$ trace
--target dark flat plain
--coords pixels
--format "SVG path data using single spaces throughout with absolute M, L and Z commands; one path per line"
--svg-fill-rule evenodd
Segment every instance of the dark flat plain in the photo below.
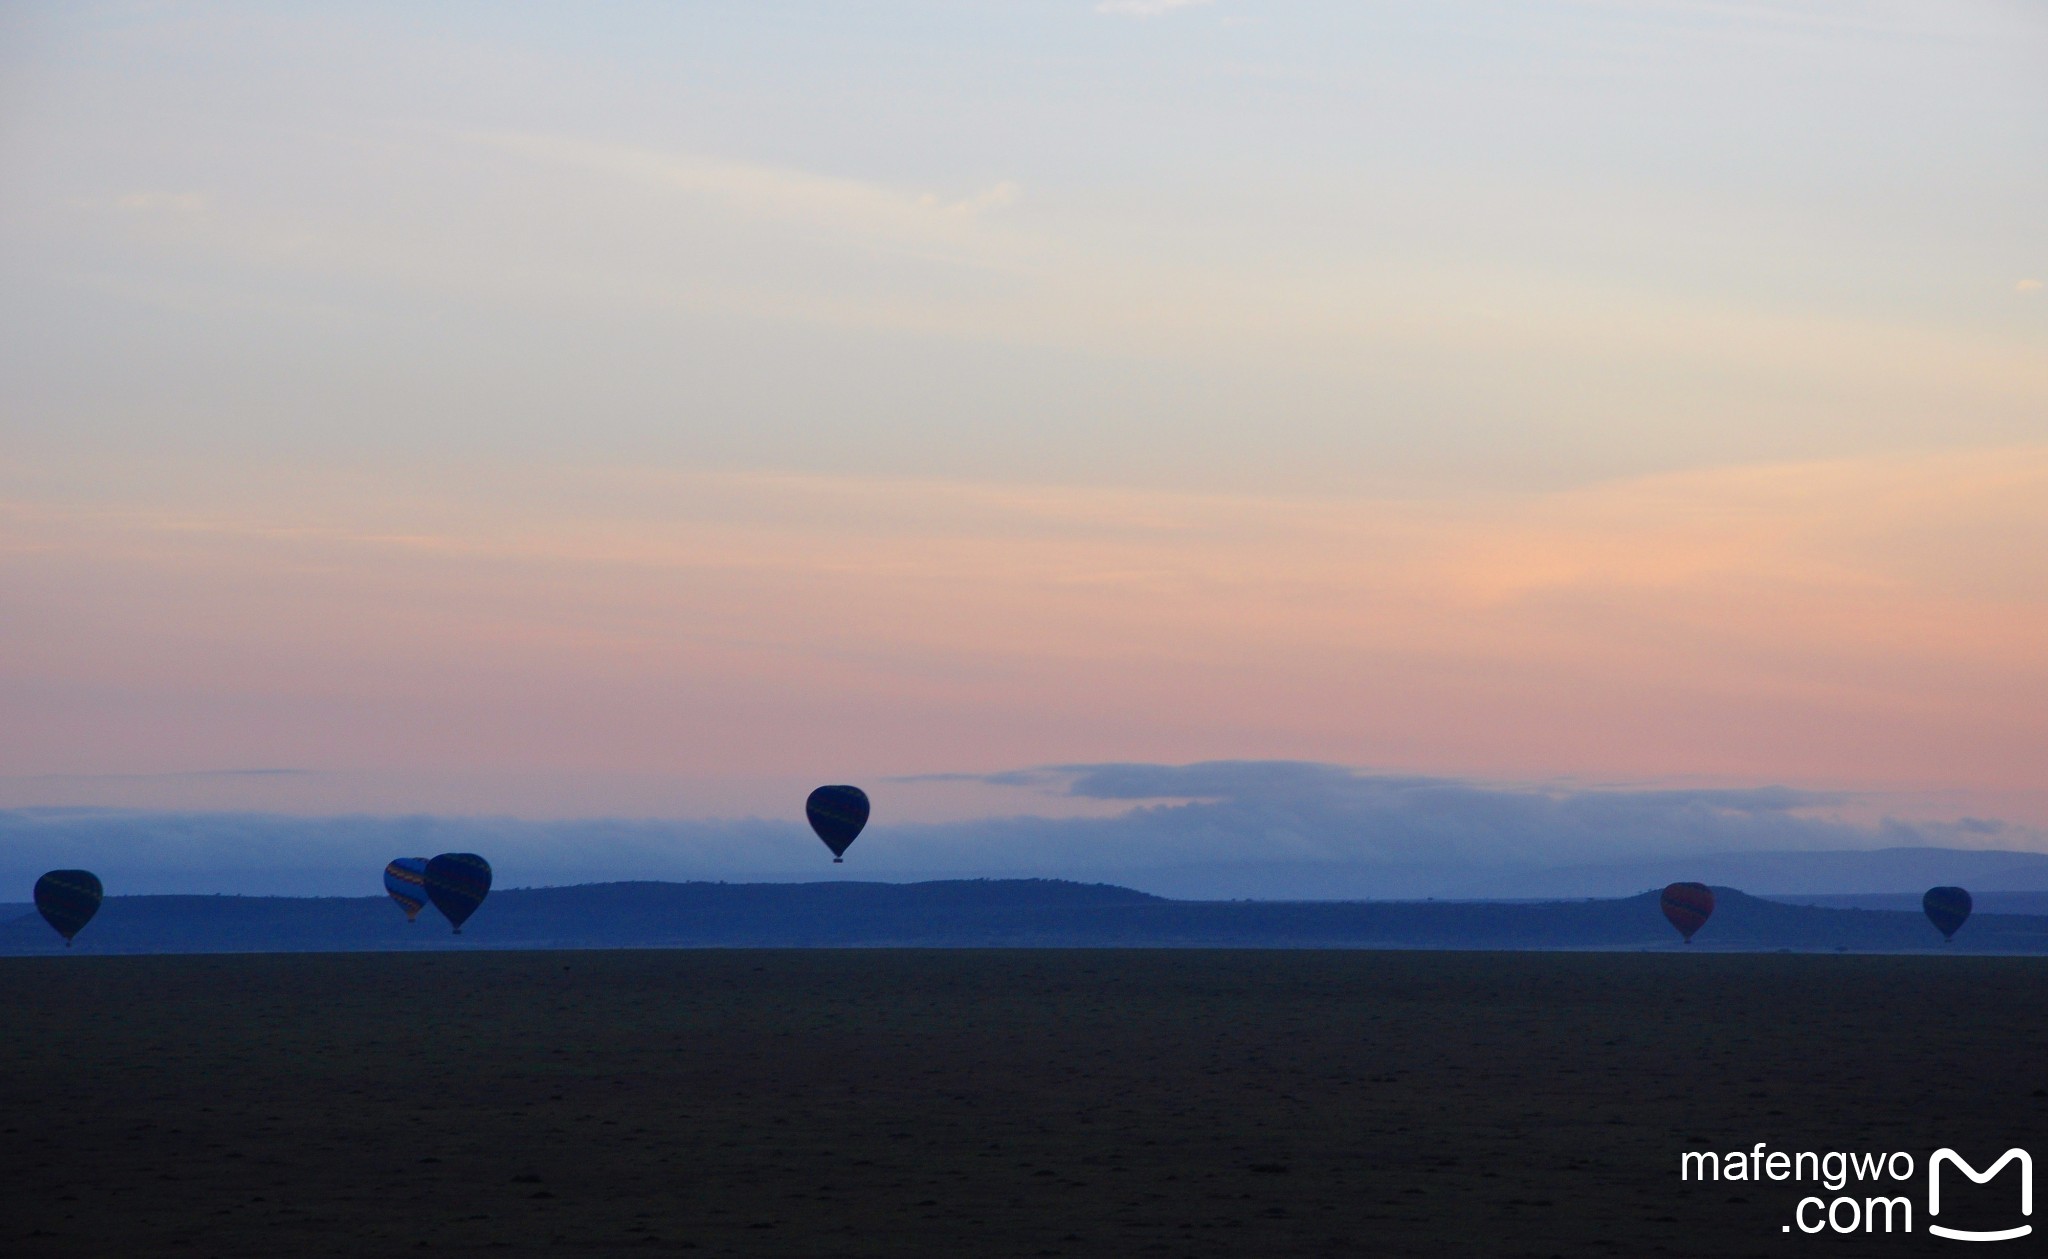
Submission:
M 1975 1158 L 2034 1141 L 2048 1119 L 2048 965 L 2031 958 L 1770 955 L 1070 950 L 705 951 L 29 958 L 0 961 L 0 1250 L 9 1255 L 379 1255 L 397 1252 L 854 1256 L 1870 1254 L 1955 1249 L 1923 1233 L 1889 1242 L 1781 1233 L 1806 1185 L 1681 1185 L 1682 1149 L 1900 1150 L 1955 1146 Z

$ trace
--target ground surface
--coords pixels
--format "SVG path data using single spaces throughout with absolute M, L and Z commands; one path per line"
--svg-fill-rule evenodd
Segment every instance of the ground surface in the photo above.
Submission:
M 1951 1144 L 1979 1161 L 2048 1131 L 2048 967 L 2033 959 L 1822 956 L 1129 951 L 841 951 L 815 950 L 55 958 L 0 961 L 0 1252 L 12 1255 L 375 1255 L 410 1253 L 1069 1256 L 1427 1254 L 1561 1255 L 1891 1253 L 1871 1240 L 1781 1233 L 1806 1185 L 1681 1185 L 1682 1149 L 1911 1150 Z M 1918 1230 L 1903 1253 L 1955 1251 Z M 1924 1202 L 1924 1175 L 1897 1190 Z

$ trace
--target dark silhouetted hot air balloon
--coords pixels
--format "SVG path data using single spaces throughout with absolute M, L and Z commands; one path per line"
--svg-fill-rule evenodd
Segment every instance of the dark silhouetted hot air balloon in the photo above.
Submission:
M 807 818 L 813 830 L 833 853 L 835 863 L 843 861 L 843 854 L 864 828 L 870 813 L 870 801 L 860 788 L 848 785 L 829 785 L 819 787 L 809 795 L 806 805 Z
M 405 913 L 409 923 L 415 921 L 428 898 L 425 886 L 425 875 L 429 863 L 427 858 L 396 858 L 388 864 L 384 872 L 384 887 Z
M 1943 934 L 1945 942 L 1950 941 L 1971 915 L 1974 901 L 1966 889 L 1952 886 L 1938 886 L 1928 890 L 1923 897 L 1923 910 L 1935 927 Z
M 460 933 L 463 925 L 488 895 L 492 881 L 491 867 L 483 857 L 469 853 L 440 854 L 426 863 L 424 877 L 425 894 L 450 921 L 456 934 Z
M 46 921 L 63 937 L 68 948 L 77 933 L 95 916 L 103 901 L 103 884 L 93 873 L 81 870 L 58 870 L 46 873 L 35 884 L 33 898 L 37 908 Z
M 1663 889 L 1660 903 L 1663 914 L 1682 935 L 1688 945 L 1693 935 L 1711 918 L 1715 905 L 1715 898 L 1710 888 L 1698 882 L 1676 882 Z

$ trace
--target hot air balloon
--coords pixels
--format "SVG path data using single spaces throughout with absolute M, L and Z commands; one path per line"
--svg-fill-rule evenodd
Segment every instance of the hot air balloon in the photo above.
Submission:
M 101 905 L 104 893 L 101 881 L 91 872 L 80 870 L 59 870 L 46 873 L 35 884 L 33 898 L 37 908 L 46 921 L 63 937 L 68 948 L 77 933 L 94 917 Z
M 1928 890 L 1923 897 L 1923 910 L 1935 927 L 1943 934 L 1945 942 L 1952 940 L 1953 935 L 1961 928 L 1972 913 L 1974 903 L 1971 896 L 1964 888 L 1951 886 L 1938 886 Z
M 424 884 L 427 897 L 450 921 L 456 934 L 460 934 L 463 925 L 488 895 L 492 881 L 491 867 L 483 857 L 469 853 L 440 854 L 427 862 L 424 871 Z
M 1663 914 L 1682 935 L 1688 945 L 1693 936 L 1706 922 L 1714 912 L 1715 898 L 1710 888 L 1698 882 L 1674 882 L 1662 891 L 1660 903 Z
M 848 785 L 825 785 L 809 794 L 806 805 L 807 818 L 813 830 L 833 853 L 835 863 L 842 862 L 844 853 L 864 828 L 870 813 L 869 799 L 860 788 Z
M 425 874 L 429 863 L 427 858 L 402 858 L 390 862 L 384 870 L 384 887 L 405 913 L 409 923 L 415 921 L 428 898 L 425 886 Z

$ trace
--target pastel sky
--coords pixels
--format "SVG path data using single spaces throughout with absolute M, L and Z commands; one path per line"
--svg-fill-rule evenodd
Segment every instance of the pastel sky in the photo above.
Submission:
M 653 817 L 782 816 L 813 782 L 863 780 L 911 820 L 1126 807 L 976 777 L 1040 765 L 1288 760 L 1487 782 L 1797 787 L 1873 816 L 1986 817 L 2048 831 L 2048 9 L 2018 0 L 1501 0 L 1497 3 L 1056 0 L 855 4 L 10 4 L 0 8 L 0 805 Z

